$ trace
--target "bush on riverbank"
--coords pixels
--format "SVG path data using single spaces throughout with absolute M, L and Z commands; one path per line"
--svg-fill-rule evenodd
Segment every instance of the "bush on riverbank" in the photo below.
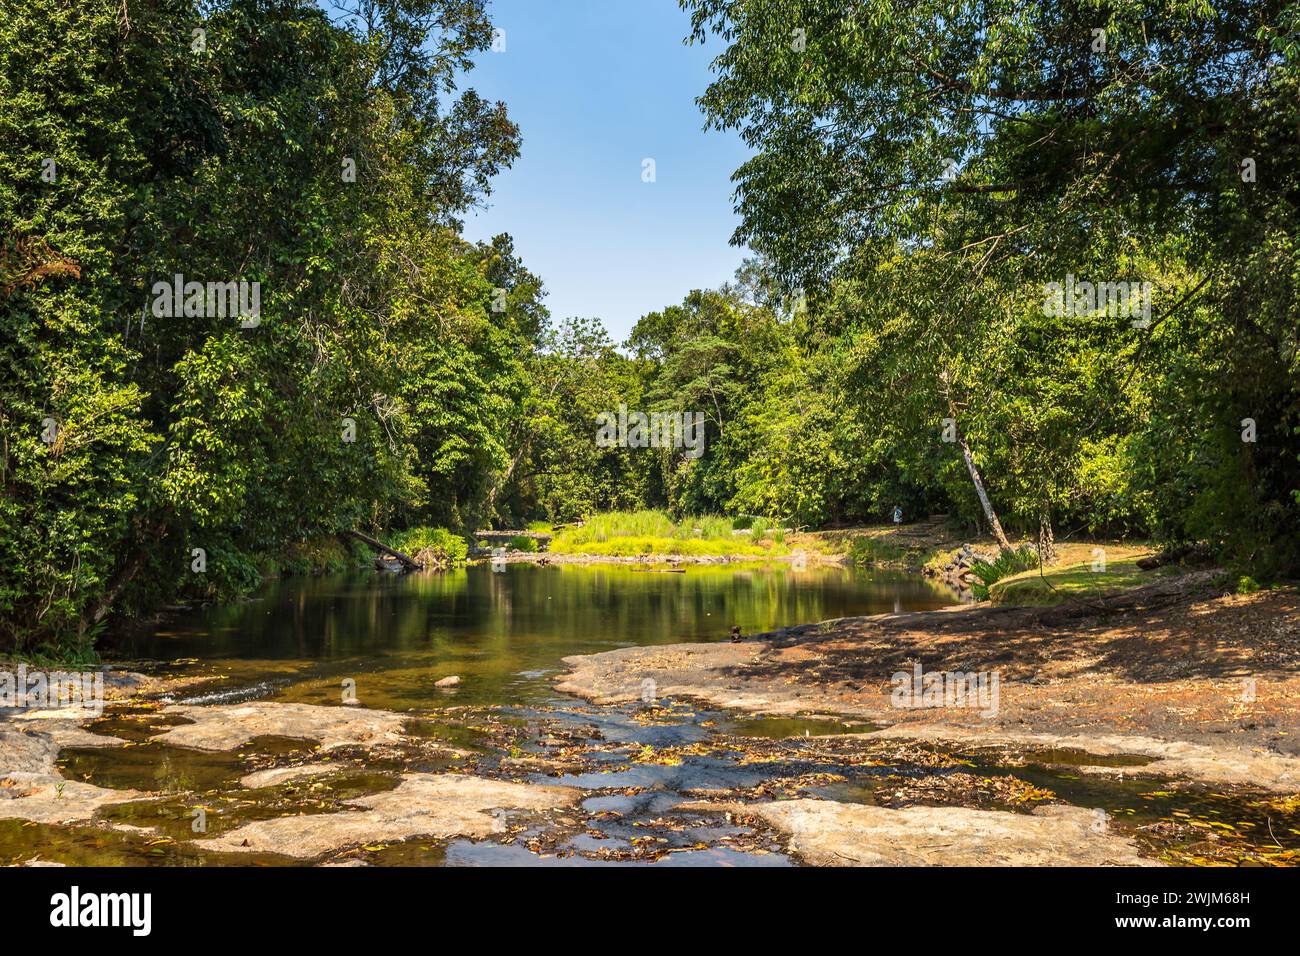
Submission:
M 413 557 L 423 552 L 429 552 L 426 556 L 442 566 L 453 566 L 465 563 L 468 553 L 468 544 L 466 540 L 444 528 L 436 527 L 417 527 L 395 533 L 392 537 L 391 546 Z
M 259 567 L 263 577 L 316 575 L 345 573 L 366 565 L 370 554 L 361 542 L 345 541 L 335 536 L 324 536 L 291 543 L 277 556 L 264 558 Z
M 1039 560 L 1037 553 L 1029 547 L 1023 546 L 1017 550 L 1001 552 L 993 561 L 976 560 L 970 567 L 970 571 L 978 580 L 971 583 L 973 596 L 978 600 L 988 600 L 990 596 L 989 589 L 995 583 L 1012 575 L 1038 568 Z
M 634 556 L 644 554 L 664 554 L 690 556 L 720 556 L 735 555 L 761 557 L 781 555 L 788 552 L 781 529 L 770 529 L 762 519 L 745 519 L 746 528 L 737 528 L 734 519 L 715 515 L 688 516 L 677 522 L 663 511 L 645 510 L 634 512 L 615 512 L 592 516 L 583 525 L 560 529 L 549 549 L 558 553 L 580 553 L 611 556 Z

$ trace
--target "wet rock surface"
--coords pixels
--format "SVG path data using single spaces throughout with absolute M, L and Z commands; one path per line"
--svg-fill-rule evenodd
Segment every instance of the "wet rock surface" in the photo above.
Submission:
M 14 772 L 0 777 L 0 819 L 17 819 L 49 824 L 82 822 L 93 819 L 97 811 L 103 806 L 145 798 L 147 793 L 131 790 L 108 789 L 76 781 L 67 780 L 57 775 Z
M 306 765 L 272 768 L 247 774 L 240 778 L 239 782 L 244 788 L 257 789 L 281 785 L 342 772 L 349 769 L 347 764 L 306 764 Z
M 51 852 L 63 827 L 81 828 L 111 842 L 114 862 L 388 865 L 526 864 L 787 865 L 794 863 L 849 865 L 1134 865 L 1145 862 L 1292 862 L 1300 849 L 1288 834 L 1300 831 L 1300 804 L 1259 788 L 1217 792 L 1158 774 L 1218 760 L 1225 751 L 1129 735 L 969 734 L 939 724 L 930 742 L 923 724 L 882 728 L 820 706 L 828 700 L 783 693 L 777 684 L 732 687 L 730 681 L 768 647 L 798 647 L 785 639 L 756 643 L 631 648 L 571 662 L 598 675 L 608 703 L 594 708 L 560 701 L 551 707 L 450 706 L 415 714 L 267 700 L 206 706 L 117 706 L 86 726 L 64 719 L 0 720 L 0 862 L 85 860 Z M 728 710 L 704 710 L 682 698 L 702 670 L 713 673 Z M 205 835 L 190 830 L 196 809 L 207 813 Z M 645 702 L 644 672 L 656 675 L 656 694 Z M 1239 778 L 1261 770 L 1244 762 L 1229 769 Z M 778 716 L 749 717 L 738 710 L 764 711 Z
M 356 811 L 279 818 L 247 824 L 203 844 L 230 851 L 273 852 L 308 859 L 351 845 L 425 837 L 442 838 L 459 837 L 482 838 L 506 830 L 505 811 L 546 811 L 574 805 L 582 794 L 573 788 L 511 783 L 460 775 L 409 775 L 392 791 L 347 801 Z
M 351 745 L 367 745 L 400 742 L 405 716 L 385 711 L 290 703 L 255 702 L 232 707 L 216 707 L 173 705 L 165 708 L 164 714 L 187 717 L 192 722 L 170 728 L 157 739 L 171 745 L 210 750 L 230 750 L 259 737 L 287 737 L 318 741 L 322 750 Z
M 570 672 L 557 678 L 556 689 L 607 706 L 637 701 L 646 686 L 718 707 L 776 716 L 819 710 L 881 724 L 880 736 L 963 745 L 1062 747 L 1151 757 L 1144 772 L 1293 793 L 1300 789 L 1300 714 L 1293 702 L 1300 697 L 1300 594 L 1284 589 L 1261 596 L 1208 596 L 1199 591 L 1181 595 L 1167 580 L 1148 589 L 1151 605 L 1081 618 L 1079 608 L 957 608 L 840 619 L 785 629 L 737 644 L 681 644 L 628 648 L 563 659 Z M 893 707 L 891 692 L 898 673 L 910 674 L 915 666 L 934 671 L 999 674 L 999 701 L 990 714 L 973 707 Z
M 64 779 L 57 771 L 57 758 L 62 748 L 76 746 L 91 747 L 118 744 L 122 741 L 92 734 L 82 728 L 79 721 L 66 716 L 50 716 L 56 712 L 27 711 L 0 721 L 0 819 L 15 819 L 45 823 L 67 823 L 91 820 L 102 806 L 147 797 L 145 792 L 117 790 Z
M 1028 814 L 946 807 L 920 806 L 898 809 L 846 804 L 833 801 L 803 799 L 748 805 L 728 804 L 702 805 L 711 811 L 757 818 L 781 831 L 795 853 L 812 865 L 893 866 L 1138 866 L 1159 864 L 1140 856 L 1134 842 L 1110 832 L 1103 814 L 1077 807 L 1047 806 Z
M 1211 746 L 1181 741 L 1170 741 L 1139 735 L 1095 734 L 1048 734 L 987 732 L 937 725 L 908 725 L 877 730 L 872 736 L 896 739 L 927 740 L 942 743 L 991 747 L 1029 747 L 1041 749 L 1074 749 L 1100 756 L 1139 755 L 1150 759 L 1130 772 L 1146 774 L 1175 775 L 1215 782 L 1254 786 L 1285 793 L 1300 791 L 1300 759 L 1264 750 L 1229 746 Z

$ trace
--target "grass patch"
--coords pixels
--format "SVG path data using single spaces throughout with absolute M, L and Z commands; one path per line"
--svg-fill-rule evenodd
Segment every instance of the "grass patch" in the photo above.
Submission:
M 795 547 L 830 555 L 841 555 L 856 565 L 864 567 L 886 567 L 916 571 L 932 566 L 936 569 L 946 564 L 953 550 L 965 541 L 984 547 L 985 539 L 973 538 L 959 529 L 950 528 L 943 519 L 926 520 L 906 525 L 878 525 L 800 533 L 792 539 Z
M 1093 570 L 1093 563 L 1089 562 L 1053 567 L 1040 574 L 1038 570 L 1031 570 L 1003 578 L 989 587 L 989 598 L 995 605 L 1050 605 L 1076 598 L 1096 597 L 1102 594 L 1132 589 L 1148 584 L 1163 574 L 1171 573 L 1169 568 L 1145 571 L 1137 567 L 1137 557 L 1106 562 L 1105 570 Z
M 507 543 L 507 548 L 511 550 L 525 552 L 535 552 L 539 550 L 538 542 L 533 538 L 526 535 L 518 535 L 509 539 Z
M 908 555 L 908 549 L 887 537 L 879 536 L 860 536 L 852 539 L 848 551 L 849 559 L 857 567 L 871 567 L 881 564 L 890 564 L 903 561 Z
M 638 511 L 634 512 L 613 512 L 593 516 L 580 526 L 561 529 L 551 543 L 550 550 L 559 553 L 628 556 L 655 554 L 690 556 L 741 556 L 768 557 L 787 553 L 783 529 L 771 527 L 764 519 L 740 519 L 748 527 L 738 528 L 734 519 L 712 515 L 689 517 L 676 522 L 663 511 Z
M 717 540 L 699 540 L 655 537 L 640 537 L 624 536 L 604 541 L 594 541 L 585 543 L 580 546 L 552 545 L 550 550 L 561 553 L 577 553 L 604 556 L 636 556 L 646 554 L 655 554 L 689 556 L 724 556 L 733 555 L 763 557 L 786 553 L 785 547 L 765 547 L 748 542 L 728 542 Z

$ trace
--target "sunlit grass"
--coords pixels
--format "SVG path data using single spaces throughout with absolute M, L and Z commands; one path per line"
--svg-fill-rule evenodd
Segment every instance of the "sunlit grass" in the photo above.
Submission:
M 1169 569 L 1145 571 L 1137 567 L 1137 556 L 1106 561 L 1104 570 L 1095 570 L 1093 561 L 1050 567 L 1041 573 L 1036 569 L 1009 576 L 992 584 L 989 589 L 990 600 L 995 604 L 1010 605 L 1049 605 L 1076 598 L 1082 598 L 1131 589 L 1150 583 L 1163 574 L 1169 573 Z
M 763 519 L 744 519 L 740 521 L 717 515 L 692 516 L 676 521 L 662 511 L 645 510 L 634 512 L 613 512 L 591 516 L 582 526 L 560 529 L 549 549 L 559 553 L 579 553 L 610 556 L 634 556 L 646 554 L 661 554 L 691 556 L 773 556 L 787 553 L 782 528 L 772 528 Z

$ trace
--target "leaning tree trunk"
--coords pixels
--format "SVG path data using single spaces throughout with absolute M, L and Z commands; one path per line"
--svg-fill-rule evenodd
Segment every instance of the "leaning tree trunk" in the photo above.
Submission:
M 423 565 L 405 553 L 389 547 L 382 542 L 376 539 L 356 530 L 350 530 L 351 535 L 371 547 L 382 555 L 390 555 L 403 565 L 406 570 L 413 571 L 423 570 Z
M 110 580 L 105 591 L 90 616 L 90 623 L 98 625 L 107 617 L 115 603 L 132 581 L 144 567 L 148 560 L 148 552 L 141 544 L 131 551 L 127 561 L 120 567 Z M 167 527 L 166 520 L 158 519 L 148 523 L 139 533 L 139 541 L 158 541 L 165 533 Z M 83 618 L 81 629 L 83 634 L 86 626 Z
M 963 433 L 956 425 L 957 417 L 956 406 L 950 397 L 948 403 L 950 415 L 953 421 L 956 437 L 961 450 L 982 508 L 993 535 L 1001 551 L 1006 552 L 1014 550 L 1005 534 L 987 493 Z
M 977 469 L 971 452 L 964 438 L 959 438 L 959 443 L 974 486 L 992 533 L 1001 551 L 1007 552 L 1014 550 L 1006 536 L 985 489 L 982 479 Z
M 1054 532 L 1052 527 L 1050 511 L 1044 506 L 1040 512 L 1040 523 L 1038 541 L 1038 554 L 1040 566 L 1046 567 L 1055 563 L 1057 559 L 1057 553 L 1054 540 Z

